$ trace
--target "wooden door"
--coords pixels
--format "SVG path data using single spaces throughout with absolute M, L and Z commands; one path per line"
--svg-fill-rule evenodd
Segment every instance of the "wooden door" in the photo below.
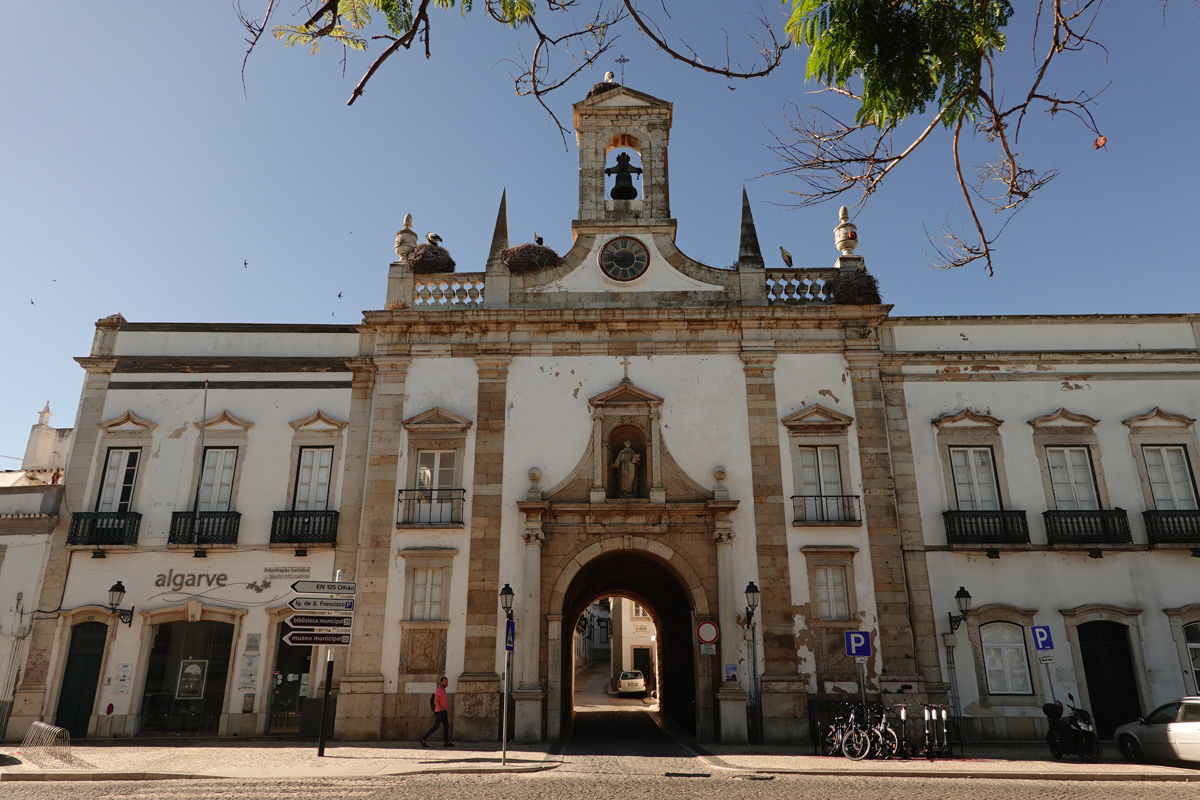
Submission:
M 107 624 L 96 622 L 84 622 L 73 628 L 55 720 L 55 724 L 68 730 L 72 739 L 86 738 L 90 719 L 94 705 L 108 630 Z
M 1136 685 L 1136 676 L 1131 656 L 1127 626 L 1112 621 L 1096 621 L 1078 625 L 1077 631 L 1091 707 L 1098 734 L 1101 739 L 1110 739 L 1118 726 L 1138 719 L 1142 713 Z

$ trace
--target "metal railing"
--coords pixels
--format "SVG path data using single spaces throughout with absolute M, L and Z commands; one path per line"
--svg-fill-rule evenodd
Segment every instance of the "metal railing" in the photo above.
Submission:
M 270 539 L 270 543 L 305 544 L 336 543 L 339 512 L 331 510 L 323 511 L 274 511 Z
M 1147 532 L 1148 540 L 1151 545 L 1170 544 L 1200 545 L 1200 510 L 1147 510 L 1142 513 Z
M 398 491 L 397 525 L 448 524 L 462 523 L 463 519 L 463 508 L 466 490 L 458 488 L 451 489 L 403 489 Z
M 1025 510 L 998 510 L 976 511 L 948 510 L 943 512 L 947 543 L 953 545 L 994 544 L 1025 544 L 1030 542 L 1028 524 Z
M 1127 514 L 1123 508 L 1106 510 L 1043 511 L 1049 544 L 1124 544 L 1132 541 Z
M 172 513 L 168 542 L 172 544 L 192 545 L 203 544 L 237 544 L 241 513 L 232 511 L 202 511 L 198 513 L 191 511 L 177 511 Z
M 127 512 L 77 512 L 72 515 L 67 540 L 67 545 L 136 545 L 142 516 L 139 512 L 125 511 Z
M 798 524 L 808 522 L 861 522 L 858 510 L 858 496 L 846 495 L 829 495 L 827 496 L 793 496 L 794 523 Z

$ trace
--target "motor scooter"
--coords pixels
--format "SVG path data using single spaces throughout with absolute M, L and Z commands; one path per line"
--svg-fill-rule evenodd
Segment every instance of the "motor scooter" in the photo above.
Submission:
M 1048 703 L 1043 705 L 1043 712 L 1049 720 L 1049 730 L 1045 739 L 1053 759 L 1060 759 L 1066 754 L 1076 755 L 1083 761 L 1098 761 L 1101 757 L 1102 751 L 1091 716 L 1086 710 L 1073 706 L 1074 698 L 1072 694 L 1068 694 L 1071 712 L 1064 720 L 1063 702 Z

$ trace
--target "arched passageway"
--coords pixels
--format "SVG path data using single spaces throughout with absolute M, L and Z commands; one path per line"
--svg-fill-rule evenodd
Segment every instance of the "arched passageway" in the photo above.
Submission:
M 705 676 L 697 675 L 693 644 L 693 602 L 684 585 L 665 562 L 648 552 L 631 549 L 609 551 L 588 561 L 573 578 L 565 594 L 562 619 L 562 642 L 571 642 L 577 620 L 586 608 L 598 598 L 618 596 L 631 599 L 649 611 L 657 632 L 660 685 L 659 696 L 662 712 L 689 730 L 696 730 L 696 701 L 698 684 Z M 562 662 L 562 683 L 564 699 L 574 697 L 574 666 L 570 647 L 565 647 Z M 573 714 L 573 702 L 563 702 L 563 728 L 568 725 Z

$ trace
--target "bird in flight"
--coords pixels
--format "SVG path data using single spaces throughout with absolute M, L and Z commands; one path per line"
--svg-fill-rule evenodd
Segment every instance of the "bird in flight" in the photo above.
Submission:
M 343 292 L 339 292 L 338 296 L 338 299 L 342 299 L 343 297 Z
M 246 260 L 244 260 L 244 268 L 247 268 L 248 270 L 248 259 Z
M 785 264 L 789 268 L 793 266 L 793 258 L 791 253 L 781 246 L 780 247 L 781 255 L 783 260 Z
M 435 233 L 431 231 L 427 231 L 426 239 L 428 243 L 436 247 L 443 241 L 442 237 Z
M 534 233 L 534 240 L 537 245 L 543 245 L 543 238 L 538 235 L 536 231 Z
M 36 304 L 31 298 L 30 304 L 31 302 L 31 305 L 36 306 Z

